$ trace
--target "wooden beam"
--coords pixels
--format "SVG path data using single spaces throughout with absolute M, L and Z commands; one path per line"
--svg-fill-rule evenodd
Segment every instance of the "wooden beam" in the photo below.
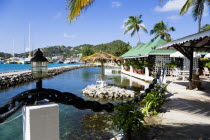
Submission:
M 185 47 L 177 46 L 174 45 L 174 48 L 180 52 L 186 57 L 189 59 L 190 59 L 190 55 L 187 53 L 185 49 L 182 49 Z

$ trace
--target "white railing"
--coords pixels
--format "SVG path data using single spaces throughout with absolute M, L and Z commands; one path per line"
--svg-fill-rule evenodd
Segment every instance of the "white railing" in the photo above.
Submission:
M 122 64 L 121 66 L 121 72 L 128 75 L 141 79 L 148 81 L 152 81 L 154 78 L 151 76 L 149 76 L 149 71 L 148 67 L 145 67 L 145 74 L 138 74 L 133 72 L 133 68 L 131 65 L 129 71 L 126 71 L 123 66 Z

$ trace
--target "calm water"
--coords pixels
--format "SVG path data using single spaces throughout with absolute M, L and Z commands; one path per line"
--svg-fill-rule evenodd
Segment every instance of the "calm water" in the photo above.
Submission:
M 10 72 L 15 71 L 26 70 L 31 69 L 31 65 L 29 64 L 24 64 L 26 65 L 20 64 L 0 64 L 0 73 L 5 72 Z M 78 65 L 78 63 L 68 64 L 51 63 L 50 64 L 49 62 L 48 67 L 57 67 L 71 65 Z
M 111 126 L 110 115 L 109 113 L 95 113 L 90 110 L 78 110 L 72 106 L 68 106 L 60 104 L 59 106 L 60 116 L 60 140 L 78 140 L 101 139 L 105 140 L 109 139 L 113 137 L 113 133 L 116 132 L 113 126 Z M 89 100 L 81 92 L 86 86 L 92 84 L 96 84 L 95 79 L 95 74 L 98 74 L 102 69 L 95 67 L 93 68 L 86 68 L 74 70 L 58 75 L 52 78 L 43 80 L 43 87 L 48 88 L 52 88 L 60 91 L 67 92 L 71 92 L 84 99 Z M 0 125 L 0 140 L 21 140 L 23 139 L 22 117 L 19 118 L 6 124 Z M 29 84 L 23 85 L 15 88 L 11 88 L 6 90 L 0 91 L 0 106 L 1 106 L 12 97 L 21 92 L 31 89 L 35 87 L 35 82 Z M 111 82 L 118 85 L 122 85 L 126 88 L 131 88 L 137 91 L 142 90 L 143 87 L 137 83 L 132 87 L 129 87 L 129 79 L 123 78 L 123 81 L 120 76 L 106 76 L 107 82 Z M 12 116 L 14 117 L 21 113 L 21 111 Z

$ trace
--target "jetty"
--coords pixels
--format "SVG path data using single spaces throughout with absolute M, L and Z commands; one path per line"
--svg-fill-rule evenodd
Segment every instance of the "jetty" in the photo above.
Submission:
M 11 72 L 1 73 L 0 76 L 0 89 L 4 89 L 26 83 L 31 82 L 35 80 L 37 80 L 32 76 L 31 71 L 32 70 L 22 70 L 24 71 L 19 71 Z M 56 75 L 60 74 L 64 72 L 69 71 L 76 69 L 83 68 L 91 67 L 95 67 L 99 66 L 94 64 L 90 64 L 88 65 L 73 65 L 58 67 L 48 68 L 48 73 L 46 78 L 52 77 Z

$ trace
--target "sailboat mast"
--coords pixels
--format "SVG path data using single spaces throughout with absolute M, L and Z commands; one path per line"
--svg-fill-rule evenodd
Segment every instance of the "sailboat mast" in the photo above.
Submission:
M 31 25 L 29 23 L 29 57 L 30 59 L 32 57 L 32 53 L 31 55 L 32 52 L 31 43 Z
M 15 56 L 14 51 L 14 45 L 15 41 L 13 39 L 13 60 Z

